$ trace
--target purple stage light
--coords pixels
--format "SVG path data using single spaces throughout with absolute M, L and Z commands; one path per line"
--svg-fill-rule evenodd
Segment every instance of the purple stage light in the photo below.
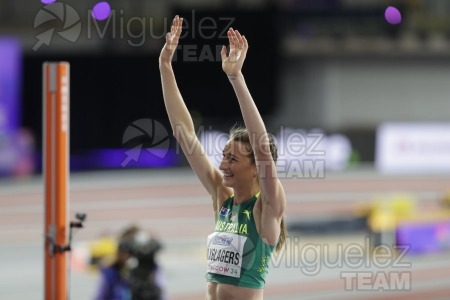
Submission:
M 400 23 L 402 18 L 401 15 L 400 11 L 396 8 L 392 6 L 389 6 L 385 11 L 385 18 L 387 21 L 389 23 L 393 25 L 399 24 Z
M 42 3 L 47 5 L 55 2 L 57 0 L 41 0 Z
M 98 20 L 101 21 L 106 19 L 109 17 L 111 10 L 109 3 L 105 2 L 99 2 L 93 7 L 92 16 L 93 18 Z

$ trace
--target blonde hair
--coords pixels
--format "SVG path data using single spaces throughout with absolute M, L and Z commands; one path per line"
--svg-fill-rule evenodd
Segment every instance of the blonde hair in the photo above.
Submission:
M 251 145 L 250 140 L 249 134 L 246 128 L 243 126 L 236 124 L 230 130 L 230 135 L 229 140 L 243 143 Z M 282 217 L 280 225 L 280 234 L 278 242 L 276 246 L 276 252 L 278 252 L 282 249 L 286 242 L 287 236 L 288 235 L 286 226 L 284 221 L 284 217 Z M 277 147 L 273 137 L 270 133 L 269 136 L 269 146 L 273 161 L 276 163 L 278 156 Z M 249 155 L 253 163 L 255 163 L 255 158 L 254 153 L 252 148 L 250 146 L 250 153 Z

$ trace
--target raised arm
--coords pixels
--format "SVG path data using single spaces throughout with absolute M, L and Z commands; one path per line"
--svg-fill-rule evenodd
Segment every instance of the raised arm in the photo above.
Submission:
M 173 21 L 170 32 L 166 33 L 166 42 L 160 54 L 159 61 L 159 65 L 161 77 L 163 95 L 166 108 L 173 132 L 176 138 L 178 138 L 180 133 L 187 133 L 192 134 L 195 132 L 193 122 L 178 87 L 172 67 L 172 59 L 177 48 L 182 29 L 183 19 L 176 16 Z
M 241 35 L 238 31 L 230 28 L 228 35 L 230 50 L 228 56 L 225 46 L 222 49 L 221 55 L 222 59 L 222 68 L 227 75 L 233 87 L 238 100 L 246 128 L 249 134 L 250 140 L 254 153 L 259 176 L 259 182 L 261 190 L 260 198 L 263 204 L 262 217 L 262 225 L 266 233 L 275 231 L 278 232 L 285 207 L 285 194 L 282 186 L 277 176 L 277 172 L 275 163 L 271 155 L 269 143 L 269 137 L 262 119 L 259 112 L 249 91 L 242 73 L 242 68 L 248 49 L 248 43 L 245 37 Z
M 172 67 L 172 59 L 177 48 L 182 29 L 183 19 L 176 16 L 173 21 L 170 32 L 166 36 L 166 42 L 160 54 L 159 63 L 164 101 L 174 136 L 180 145 L 192 168 L 213 199 L 213 208 L 216 213 L 221 201 L 224 201 L 231 192 L 222 185 L 222 175 L 220 171 L 214 167 L 205 154 L 203 149 L 196 135 L 192 119 L 179 90 Z

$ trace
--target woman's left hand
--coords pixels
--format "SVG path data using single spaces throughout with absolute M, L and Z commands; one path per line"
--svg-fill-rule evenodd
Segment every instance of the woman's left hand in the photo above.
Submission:
M 227 33 L 229 41 L 230 46 L 230 50 L 227 56 L 227 50 L 225 46 L 223 46 L 221 51 L 222 67 L 225 73 L 229 76 L 233 76 L 237 75 L 241 72 L 244 61 L 245 60 L 248 48 L 248 43 L 245 37 L 239 33 L 239 31 L 230 28 Z

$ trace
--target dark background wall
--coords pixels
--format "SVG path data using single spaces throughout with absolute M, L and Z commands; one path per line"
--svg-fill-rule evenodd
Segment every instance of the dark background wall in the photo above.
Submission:
M 78 55 L 73 53 L 62 55 L 26 55 L 24 64 L 23 125 L 33 130 L 40 149 L 42 116 L 41 112 L 42 104 L 42 63 L 46 61 L 68 61 L 71 65 L 71 150 L 75 152 L 81 150 L 107 148 L 121 148 L 123 132 L 133 121 L 143 118 L 155 119 L 169 128 L 162 95 L 158 63 L 158 54 L 128 53 L 115 53 L 113 44 L 111 51 L 87 55 Z M 177 60 L 173 63 L 179 87 L 191 112 L 196 120 L 201 118 L 203 126 L 224 130 L 241 119 L 239 108 L 233 90 L 221 68 L 221 63 L 212 51 L 229 42 L 221 34 L 234 17 L 232 26 L 245 33 L 250 43 L 250 52 L 244 68 L 248 84 L 262 115 L 270 114 L 276 109 L 277 103 L 276 94 L 279 56 L 276 45 L 275 16 L 268 10 L 259 11 L 227 12 L 196 11 L 194 21 L 191 11 L 181 12 L 191 26 L 206 16 L 218 20 L 216 34 L 213 30 L 193 31 L 193 27 L 185 29 L 186 37 L 179 42 L 182 47 L 177 53 Z M 253 29 L 258 25 L 258 30 Z M 201 56 L 202 50 L 205 55 Z
M 71 62 L 71 148 L 73 152 L 104 148 L 121 148 L 124 130 L 134 121 L 143 118 L 151 118 L 168 125 L 162 98 L 157 59 L 163 43 L 163 34 L 169 27 L 167 23 L 176 14 L 183 16 L 189 24 L 174 66 L 180 88 L 197 125 L 225 130 L 241 119 L 233 91 L 222 71 L 217 57 L 201 59 L 201 50 L 208 49 L 208 55 L 227 41 L 220 35 L 228 24 L 227 20 L 233 18 L 232 26 L 244 32 L 250 42 L 250 50 L 244 69 L 249 87 L 270 131 L 275 132 L 280 126 L 307 129 L 320 128 L 329 133 L 344 133 L 363 161 L 372 162 L 374 158 L 375 134 L 379 125 L 385 122 L 448 122 L 449 100 L 450 25 L 449 20 L 450 2 L 443 0 L 411 1 L 403 0 L 393 1 L 289 0 L 280 1 L 262 0 L 214 0 L 134 1 L 110 0 L 118 19 L 146 18 L 147 35 L 150 25 L 157 37 L 148 37 L 141 46 L 130 46 L 128 37 L 141 29 L 139 22 L 134 22 L 125 38 L 112 38 L 112 28 L 106 31 L 104 37 L 88 37 L 87 26 L 93 24 L 89 12 L 95 1 L 57 1 L 72 7 L 79 15 L 83 28 L 79 39 L 73 43 L 63 39 L 55 33 L 51 45 L 33 51 L 38 35 L 45 27 L 33 28 L 33 19 L 45 6 L 37 0 L 25 6 L 14 0 L 0 0 L 0 36 L 16 36 L 23 45 L 24 61 L 22 125 L 34 132 L 38 151 L 41 146 L 42 113 L 41 108 L 41 68 L 44 61 L 64 60 Z M 401 10 L 402 22 L 397 25 L 388 24 L 383 15 L 388 5 L 394 5 Z M 203 26 L 204 37 L 199 31 L 199 22 L 208 18 L 216 21 L 215 33 Z M 56 31 L 64 30 L 62 21 L 57 20 L 47 26 L 55 26 Z M 135 37 L 131 42 L 140 42 Z

